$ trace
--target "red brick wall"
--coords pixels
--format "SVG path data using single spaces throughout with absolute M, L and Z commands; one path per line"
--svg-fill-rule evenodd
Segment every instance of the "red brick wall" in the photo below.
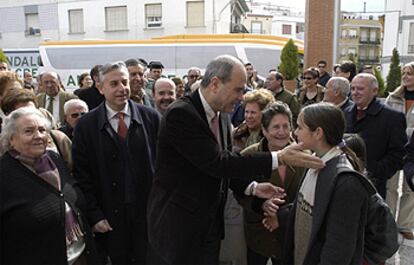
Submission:
M 305 30 L 305 42 L 304 65 L 304 69 L 312 66 L 316 66 L 318 61 L 323 59 L 323 60 L 327 61 L 328 65 L 327 69 L 332 69 L 333 51 L 334 25 L 335 0 L 307 0 L 306 3 Z

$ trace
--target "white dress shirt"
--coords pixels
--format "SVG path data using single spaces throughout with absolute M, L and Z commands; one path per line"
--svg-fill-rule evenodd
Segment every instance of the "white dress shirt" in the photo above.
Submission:
M 116 111 L 111 108 L 106 101 L 105 105 L 107 112 L 107 118 L 111 126 L 114 130 L 116 133 L 118 129 L 119 118 L 118 120 L 117 114 L 118 112 L 122 112 L 124 115 L 124 121 L 127 127 L 129 128 L 131 120 L 131 111 L 129 107 L 129 103 L 126 104 L 123 110 L 119 111 Z
M 207 120 L 209 124 L 209 126 L 211 126 L 211 122 L 215 115 L 217 115 L 221 112 L 214 112 L 214 111 L 208 103 L 203 95 L 202 91 L 200 88 L 199 91 L 201 101 L 203 108 L 205 111 Z M 251 195 L 255 195 L 255 189 L 258 183 L 254 181 L 249 184 L 245 190 L 245 194 L 249 196 Z M 278 163 L 277 152 L 273 151 L 271 152 L 272 158 L 272 170 L 276 169 L 278 167 Z

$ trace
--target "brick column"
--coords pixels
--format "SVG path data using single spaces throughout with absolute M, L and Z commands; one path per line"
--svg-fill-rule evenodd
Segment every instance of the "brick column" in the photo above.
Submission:
M 304 69 L 312 66 L 316 66 L 319 60 L 326 60 L 328 64 L 327 69 L 332 69 L 332 65 L 335 61 L 334 56 L 334 51 L 336 51 L 336 41 L 338 37 L 336 21 L 334 16 L 339 16 L 339 12 L 340 0 L 306 0 L 305 31 L 305 42 L 304 65 Z

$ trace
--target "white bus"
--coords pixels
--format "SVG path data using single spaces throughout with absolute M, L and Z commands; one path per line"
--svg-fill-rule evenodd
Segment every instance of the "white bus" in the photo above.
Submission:
M 155 38 L 147 40 L 105 40 L 83 41 L 60 41 L 56 42 L 50 41 L 41 43 L 39 50 L 43 64 L 41 71 L 56 71 L 61 77 L 66 88 L 70 90 L 78 87 L 77 76 L 86 71 L 90 70 L 94 65 L 121 60 L 124 61 L 130 58 L 142 58 L 148 62 L 157 60 L 162 62 L 165 68 L 163 74 L 167 76 L 186 76 L 187 69 L 194 66 L 204 69 L 210 60 L 219 55 L 226 54 L 240 58 L 244 62 L 251 62 L 260 75 L 266 76 L 268 70 L 278 66 L 280 59 L 280 52 L 284 45 L 289 39 L 284 37 L 263 35 L 247 34 L 192 34 L 190 35 L 178 35 Z M 295 40 L 300 53 L 303 54 L 303 41 Z
M 16 72 L 22 79 L 25 72 L 30 72 L 34 76 L 38 75 L 39 69 L 42 65 L 38 49 L 33 48 L 23 48 L 19 49 L 3 49 L 4 53 L 6 56 L 9 64 L 12 70 Z

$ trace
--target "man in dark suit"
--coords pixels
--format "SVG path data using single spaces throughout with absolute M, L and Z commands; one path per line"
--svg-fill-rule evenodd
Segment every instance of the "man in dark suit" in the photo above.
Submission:
M 89 110 L 91 110 L 95 108 L 101 104 L 104 100 L 105 99 L 103 95 L 99 92 L 98 86 L 99 78 L 99 70 L 102 65 L 96 65 L 91 69 L 90 74 L 93 80 L 93 84 L 90 88 L 82 89 L 79 92 L 78 97 L 87 103 Z
M 240 195 L 255 195 L 259 197 L 267 197 L 276 196 L 275 203 L 278 203 L 280 190 L 268 183 L 251 182 L 251 175 L 270 175 L 272 169 L 277 167 L 278 163 L 297 164 L 314 167 L 322 167 L 323 163 L 318 159 L 300 152 L 300 146 L 273 153 L 258 153 L 242 157 L 231 152 L 231 131 L 229 115 L 225 114 L 231 112 L 235 104 L 242 99 L 246 81 L 246 72 L 242 62 L 231 56 L 219 56 L 209 63 L 199 89 L 189 96 L 183 97 L 172 103 L 164 115 L 161 123 L 157 153 L 156 172 L 149 199 L 148 216 L 148 232 L 150 245 L 149 264 L 218 264 L 220 241 L 224 236 L 224 227 L 223 210 L 228 187 Z
M 93 227 L 98 245 L 110 258 L 112 264 L 145 264 L 147 241 L 146 208 L 148 194 L 151 186 L 155 165 L 156 144 L 160 118 L 159 114 L 153 109 L 129 100 L 130 92 L 128 70 L 123 62 L 104 65 L 100 70 L 99 79 L 99 90 L 105 97 L 104 103 L 82 117 L 75 128 L 73 144 L 74 175 L 85 195 L 89 209 L 88 216 L 89 222 Z
M 354 77 L 351 83 L 351 92 L 352 98 L 355 104 L 346 110 L 345 114 L 347 122 L 347 133 L 358 133 L 364 140 L 366 145 L 367 159 L 366 164 L 369 175 L 373 181 L 380 195 L 385 199 L 386 191 L 386 183 L 398 170 L 402 169 L 404 152 L 404 146 L 407 142 L 406 129 L 406 120 L 404 114 L 393 109 L 380 102 L 376 97 L 378 90 L 378 80 L 371 74 L 361 73 Z
M 331 77 L 327 83 L 326 82 L 326 87 L 323 100 L 326 102 L 329 102 L 336 105 L 338 107 L 344 112 L 349 108 L 353 108 L 353 103 L 351 99 L 348 97 L 350 90 L 350 85 L 349 80 L 343 77 Z

